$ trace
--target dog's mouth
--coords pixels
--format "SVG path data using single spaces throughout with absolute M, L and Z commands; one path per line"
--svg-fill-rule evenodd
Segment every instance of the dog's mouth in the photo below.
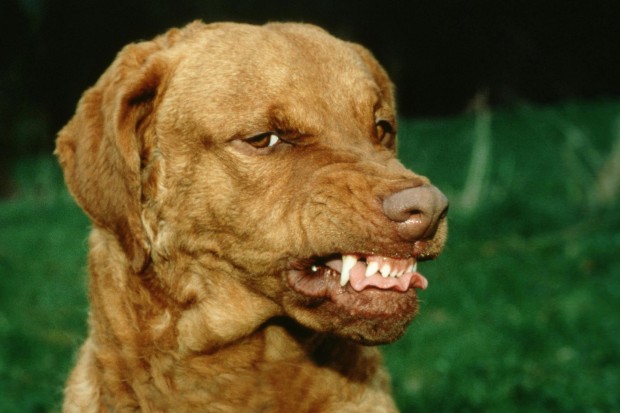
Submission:
M 342 254 L 298 263 L 293 270 L 287 272 L 289 285 L 295 291 L 309 298 L 331 299 L 339 308 L 347 310 L 352 315 L 368 317 L 395 316 L 412 312 L 415 306 L 416 289 L 426 289 L 428 285 L 427 279 L 417 271 L 417 260 L 413 258 L 395 258 L 377 255 L 351 254 Z
M 333 259 L 326 262 L 325 266 L 340 273 L 339 284 L 344 288 L 348 283 L 357 292 L 373 287 L 382 290 L 393 290 L 406 292 L 410 287 L 424 289 L 428 287 L 428 280 L 417 271 L 417 261 L 413 258 L 403 259 L 391 258 L 380 256 L 363 256 L 355 254 L 345 254 L 340 258 Z M 316 264 L 311 267 L 311 271 L 319 271 Z

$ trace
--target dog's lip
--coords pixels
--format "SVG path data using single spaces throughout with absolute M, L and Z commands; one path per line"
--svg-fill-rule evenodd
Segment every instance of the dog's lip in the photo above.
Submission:
M 287 272 L 288 284 L 292 290 L 303 297 L 303 302 L 312 307 L 328 304 L 334 305 L 337 313 L 349 314 L 350 316 L 368 318 L 398 318 L 407 317 L 415 311 L 417 299 L 416 289 L 411 288 L 404 292 L 391 289 L 386 290 L 375 288 L 366 288 L 361 291 L 355 291 L 351 285 L 341 286 L 339 282 L 339 272 L 325 266 L 320 269 L 319 274 L 309 274 L 300 270 L 291 270 Z
M 367 317 L 383 317 L 402 316 L 414 311 L 417 294 L 415 289 L 425 289 L 428 284 L 426 278 L 416 271 L 406 271 L 412 268 L 407 268 L 399 275 L 398 265 L 394 266 L 395 272 L 394 276 L 382 276 L 380 270 L 366 278 L 366 272 L 370 263 L 385 259 L 388 263 L 413 266 L 415 270 L 415 260 L 411 258 L 393 258 L 375 255 L 355 254 L 336 254 L 322 258 L 310 259 L 296 261 L 286 273 L 289 286 L 292 290 L 305 297 L 313 299 L 329 299 L 340 308 L 345 309 L 349 314 Z M 351 267 L 348 282 L 342 283 L 342 265 L 351 265 L 352 260 L 350 256 L 357 257 L 356 263 Z

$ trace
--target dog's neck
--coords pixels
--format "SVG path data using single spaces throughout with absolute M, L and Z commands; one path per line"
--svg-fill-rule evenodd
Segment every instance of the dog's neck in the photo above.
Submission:
M 91 308 L 91 327 L 96 331 L 113 331 L 114 343 L 127 343 L 128 347 L 139 349 L 148 346 L 171 350 L 180 354 L 201 353 L 208 354 L 250 336 L 264 323 L 281 313 L 280 308 L 272 301 L 248 290 L 226 275 L 214 270 L 205 270 L 198 258 L 176 256 L 171 262 L 151 263 L 140 275 L 134 272 L 120 244 L 113 235 L 103 229 L 93 228 L 89 239 L 90 249 L 89 260 Z

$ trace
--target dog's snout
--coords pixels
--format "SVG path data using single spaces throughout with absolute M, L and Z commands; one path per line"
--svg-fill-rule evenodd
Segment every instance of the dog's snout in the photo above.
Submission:
M 383 200 L 383 209 L 386 216 L 391 220 L 399 224 L 398 229 L 399 234 L 405 239 L 409 241 L 431 238 L 435 233 L 440 220 L 446 215 L 448 208 L 448 201 L 444 194 L 438 189 L 430 184 L 405 189 L 390 195 Z

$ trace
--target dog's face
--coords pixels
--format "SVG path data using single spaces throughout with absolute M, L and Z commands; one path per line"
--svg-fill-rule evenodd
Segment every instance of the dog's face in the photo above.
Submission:
M 432 198 L 431 220 L 420 231 L 420 208 L 403 205 L 414 202 L 402 195 L 413 188 L 432 188 L 425 179 L 404 168 L 395 158 L 396 112 L 390 79 L 364 48 L 334 38 L 314 26 L 274 24 L 262 27 L 222 24 L 205 26 L 197 23 L 153 41 L 128 47 L 95 87 L 84 96 L 75 118 L 60 134 L 58 149 L 69 187 L 97 226 L 114 232 L 135 272 L 153 271 L 167 284 L 194 283 L 192 293 L 177 300 L 195 303 L 215 292 L 226 295 L 227 287 L 213 287 L 216 272 L 218 282 L 235 287 L 228 290 L 232 295 L 218 301 L 242 299 L 232 291 L 248 291 L 274 308 L 273 315 L 288 315 L 307 327 L 369 343 L 389 342 L 399 337 L 416 313 L 416 288 L 425 288 L 426 280 L 414 269 L 418 260 L 434 258 L 440 251 L 446 236 L 445 211 L 448 205 L 437 190 L 425 190 L 422 198 Z M 167 274 L 180 274 L 177 267 L 182 261 L 193 275 L 181 281 Z

